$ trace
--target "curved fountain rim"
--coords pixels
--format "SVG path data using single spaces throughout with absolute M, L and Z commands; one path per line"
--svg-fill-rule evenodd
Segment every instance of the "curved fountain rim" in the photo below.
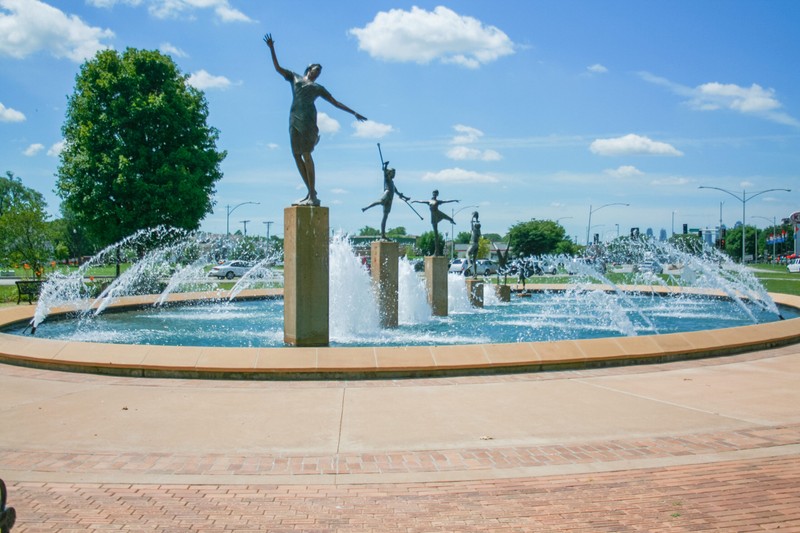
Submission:
M 43 369 L 138 377 L 221 379 L 358 379 L 524 372 L 652 363 L 735 354 L 771 348 L 800 342 L 800 317 L 763 324 L 659 335 L 536 342 L 392 347 L 285 347 L 263 348 L 197 347 L 76 342 L 0 333 L 0 362 Z M 710 296 L 726 296 L 719 292 L 681 287 L 621 286 L 623 291 L 665 294 L 689 293 Z M 32 319 L 36 308 L 32 306 L 0 308 L 0 327 Z M 159 295 L 122 298 L 112 306 L 116 309 L 147 306 L 155 302 Z M 169 303 L 182 303 L 220 297 L 220 292 L 173 294 Z M 281 289 L 241 291 L 240 299 L 282 296 Z M 776 303 L 800 309 L 800 296 L 769 293 Z M 550 284 L 528 288 L 528 292 L 563 291 L 571 285 Z M 68 313 L 68 309 L 56 309 L 53 314 Z M 610 288 L 594 285 L 596 291 Z

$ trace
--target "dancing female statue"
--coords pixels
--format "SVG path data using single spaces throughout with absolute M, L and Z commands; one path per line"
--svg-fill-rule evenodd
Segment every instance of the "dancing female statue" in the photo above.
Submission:
M 336 107 L 354 115 L 357 120 L 364 121 L 368 119 L 338 101 L 321 85 L 316 83 L 322 69 L 321 65 L 315 63 L 308 66 L 302 76 L 280 66 L 276 54 L 273 40 L 271 34 L 265 34 L 264 40 L 270 50 L 273 63 L 275 70 L 291 84 L 293 96 L 290 112 L 290 139 L 292 151 L 298 170 L 308 191 L 307 196 L 292 205 L 303 205 L 320 206 L 315 187 L 315 165 L 311 154 L 319 139 L 319 130 L 317 124 L 317 112 L 314 102 L 316 98 L 321 97 Z
M 425 201 L 414 200 L 412 203 L 420 203 L 429 205 L 431 216 L 431 220 L 434 236 L 434 256 L 439 256 L 441 253 L 438 232 L 438 223 L 442 220 L 446 220 L 453 224 L 455 224 L 454 220 L 439 210 L 439 206 L 442 204 L 454 202 L 459 202 L 459 200 L 438 200 L 439 191 L 434 189 L 431 200 Z
M 363 212 L 377 205 L 383 205 L 383 215 L 381 223 L 381 238 L 386 240 L 386 234 L 385 232 L 387 219 L 392 206 L 393 199 L 396 194 L 405 201 L 410 200 L 410 197 L 405 196 L 397 190 L 394 181 L 396 171 L 392 168 L 388 168 L 389 161 L 383 162 L 384 186 L 383 196 L 378 200 L 363 208 L 362 211 Z
M 481 235 L 481 225 L 479 221 L 479 215 L 477 211 L 472 213 L 471 226 L 471 233 L 467 255 L 469 259 L 472 270 L 473 278 L 477 278 L 477 259 L 479 246 Z

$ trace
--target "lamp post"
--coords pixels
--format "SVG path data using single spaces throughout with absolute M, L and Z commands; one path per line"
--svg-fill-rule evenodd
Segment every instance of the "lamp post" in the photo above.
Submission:
M 230 216 L 233 212 L 235 210 L 239 207 L 249 204 L 256 205 L 260 205 L 259 202 L 253 202 L 247 201 L 249 202 L 243 202 L 232 207 L 230 205 L 226 205 L 226 235 L 230 235 L 229 224 Z
M 776 191 L 791 192 L 791 189 L 777 188 L 764 190 L 753 193 L 747 194 L 745 190 L 742 190 L 741 196 L 729 190 L 717 187 L 709 186 L 699 186 L 698 189 L 715 189 L 726 193 L 734 197 L 742 203 L 742 245 L 741 262 L 743 266 L 745 263 L 745 249 L 746 209 L 746 202 L 764 193 Z
M 455 258 L 455 245 L 454 238 L 455 240 L 454 225 L 454 221 L 451 224 L 451 259 Z M 459 213 L 464 210 L 471 208 L 478 209 L 478 205 L 472 205 L 468 206 L 465 206 L 457 211 L 451 210 L 451 219 L 454 220 L 455 215 Z
M 246 237 L 247 235 L 247 224 L 248 222 L 249 224 L 250 220 L 241 220 L 243 221 L 239 221 L 243 224 L 244 229 L 243 230 L 243 236 Z
M 751 216 L 751 218 L 760 218 L 772 223 L 773 235 L 776 231 L 776 217 L 773 217 L 772 221 L 771 222 L 769 218 L 761 216 Z M 776 243 L 774 237 L 773 240 L 773 252 L 772 256 L 774 261 L 776 255 Z
M 275 222 L 271 221 L 263 221 L 263 222 L 266 226 L 266 233 L 267 243 L 269 243 L 270 235 L 270 229 L 271 225 Z
M 593 209 L 591 205 L 590 206 L 588 223 L 587 227 L 586 246 L 590 246 L 590 235 L 592 214 L 597 211 L 601 209 L 606 207 L 619 205 L 620 206 L 628 206 L 631 204 L 625 203 L 609 203 Z

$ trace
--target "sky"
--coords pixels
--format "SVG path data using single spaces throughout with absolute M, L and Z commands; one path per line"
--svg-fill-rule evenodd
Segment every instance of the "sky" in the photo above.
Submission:
M 435 188 L 443 200 L 460 200 L 442 207 L 457 223 L 439 225 L 442 233 L 468 231 L 471 211 L 479 211 L 483 232 L 505 234 L 511 225 L 533 219 L 558 220 L 577 243 L 586 243 L 588 223 L 604 242 L 635 227 L 656 232 L 737 224 L 746 208 L 746 223 L 762 228 L 800 209 L 800 69 L 796 68 L 800 45 L 800 2 L 793 0 L 676 0 L 671 2 L 551 0 L 456 1 L 158 0 L 0 0 L 0 174 L 10 171 L 45 196 L 51 216 L 58 217 L 60 200 L 54 192 L 66 106 L 81 64 L 102 49 L 157 49 L 171 56 L 191 84 L 204 92 L 209 108 L 208 124 L 219 130 L 218 149 L 228 151 L 214 197 L 215 209 L 201 222 L 201 229 L 220 233 L 247 228 L 248 234 L 283 234 L 283 209 L 306 193 L 289 148 L 288 123 L 291 86 L 275 72 L 262 36 L 271 32 L 281 66 L 301 74 L 309 63 L 322 63 L 320 82 L 339 101 L 370 119 L 362 123 L 323 100 L 317 100 L 321 139 L 314 152 L 319 198 L 330 210 L 331 229 L 349 232 L 380 225 L 381 209 L 360 210 L 381 197 L 383 181 L 378 146 L 396 172 L 396 188 L 416 200 L 428 200 Z M 423 220 L 401 201 L 395 201 L 387 225 L 415 234 L 430 230 L 426 205 L 415 205 Z

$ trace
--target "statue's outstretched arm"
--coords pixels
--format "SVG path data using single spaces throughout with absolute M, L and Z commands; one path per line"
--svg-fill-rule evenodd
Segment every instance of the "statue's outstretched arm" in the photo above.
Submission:
M 280 66 L 277 58 L 274 46 L 274 41 L 272 38 L 271 34 L 267 33 L 264 37 L 265 42 L 270 49 L 272 61 L 275 69 L 279 74 L 285 78 L 291 75 L 291 72 L 284 68 Z
M 358 121 L 365 121 L 368 119 L 361 115 L 335 99 L 333 96 L 327 95 L 323 95 L 323 98 L 336 107 L 351 114 L 355 116 Z

